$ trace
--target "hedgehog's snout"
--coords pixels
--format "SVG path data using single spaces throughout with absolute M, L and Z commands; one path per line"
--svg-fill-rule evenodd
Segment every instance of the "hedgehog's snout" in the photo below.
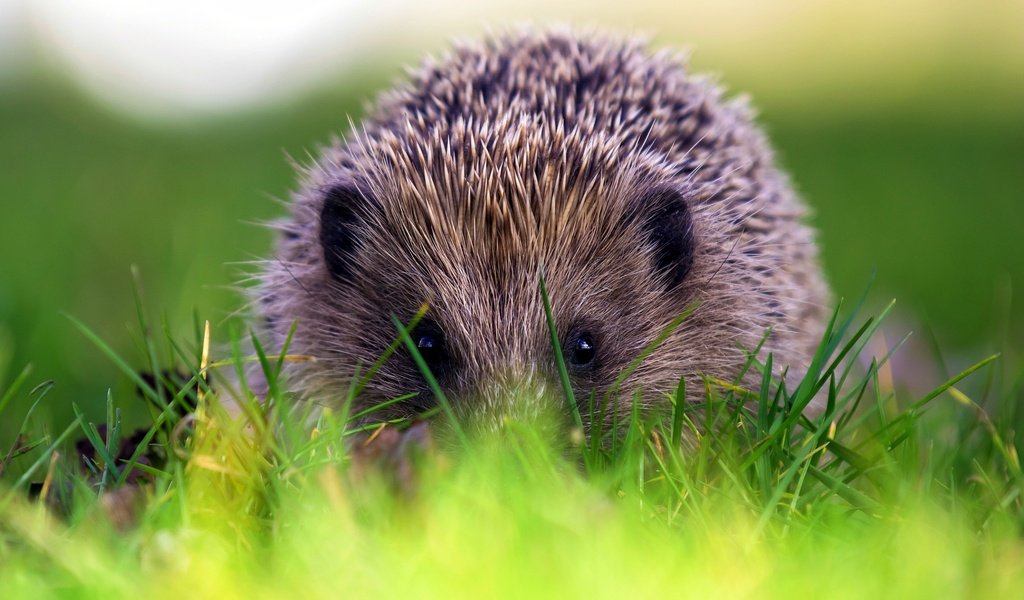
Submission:
M 561 421 L 558 415 L 563 412 L 561 398 L 556 386 L 534 368 L 506 369 L 485 378 L 481 384 L 458 403 L 458 416 L 473 433 L 487 435 L 501 432 L 522 425 L 553 430 L 544 432 L 554 434 Z

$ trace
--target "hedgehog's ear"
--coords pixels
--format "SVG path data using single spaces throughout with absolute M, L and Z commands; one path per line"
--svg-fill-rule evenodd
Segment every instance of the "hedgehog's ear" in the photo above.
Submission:
M 328 270 L 333 278 L 339 281 L 347 281 L 352 273 L 352 263 L 356 242 L 356 229 L 363 206 L 366 202 L 365 196 L 360 189 L 349 183 L 343 183 L 327 188 L 324 194 L 323 204 L 320 214 L 320 228 L 319 237 Z
M 694 262 L 695 244 L 692 216 L 685 196 L 677 187 L 670 185 L 659 185 L 645 191 L 639 198 L 636 208 L 637 214 L 642 215 L 642 225 L 653 251 L 654 268 L 662 277 L 669 289 L 676 287 L 684 280 L 691 270 Z

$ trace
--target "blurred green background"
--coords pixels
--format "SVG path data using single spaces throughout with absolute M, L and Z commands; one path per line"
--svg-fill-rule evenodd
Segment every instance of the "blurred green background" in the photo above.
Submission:
M 909 3 L 900 10 L 876 2 L 852 15 L 814 3 L 783 2 L 790 10 L 767 13 L 753 3 L 730 2 L 723 8 L 688 11 L 686 6 L 640 3 L 627 23 L 653 31 L 656 46 L 692 45 L 694 70 L 716 72 L 730 90 L 750 93 L 785 167 L 814 210 L 827 269 L 838 296 L 857 297 L 877 270 L 872 300 L 876 306 L 895 296 L 906 327 L 932 331 L 946 353 L 973 358 L 1006 347 L 1024 350 L 1024 307 L 1014 294 L 1024 283 L 1024 60 L 1020 2 L 997 4 L 986 14 L 951 3 Z M 400 66 L 427 50 L 437 51 L 452 32 L 468 36 L 482 28 L 461 11 L 458 18 L 404 26 L 408 36 L 381 28 L 379 39 L 352 44 L 344 60 L 290 92 L 207 111 L 121 95 L 112 103 L 78 72 L 75 62 L 48 50 L 46 36 L 31 36 L 24 55 L 0 83 L 0 390 L 29 362 L 35 367 L 29 384 L 51 379 L 58 383 L 38 413 L 60 424 L 71 418 L 70 402 L 77 402 L 98 417 L 109 386 L 123 404 L 132 392 L 111 364 L 59 312 L 78 317 L 140 367 L 129 266 L 139 266 L 148 310 L 155 319 L 164 311 L 177 335 L 190 335 L 193 310 L 211 320 L 222 341 L 227 319 L 243 302 L 234 286 L 247 270 L 237 263 L 267 255 L 272 237 L 254 223 L 284 213 L 272 198 L 286 198 L 295 181 L 286 156 L 302 159 L 360 115 L 366 100 L 401 74 Z M 621 10 L 602 4 L 604 12 L 569 7 L 564 14 L 539 5 L 521 9 L 622 29 Z M 0 419 L 0 442 L 8 440 L 27 406 L 24 393 Z M 502 23 L 517 17 L 496 9 L 485 22 Z

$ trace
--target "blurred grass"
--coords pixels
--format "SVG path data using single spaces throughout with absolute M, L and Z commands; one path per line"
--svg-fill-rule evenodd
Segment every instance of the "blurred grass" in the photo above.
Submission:
M 58 313 L 63 310 L 86 322 L 123 354 L 135 357 L 124 324 L 134 318 L 129 265 L 139 265 L 149 306 L 164 308 L 176 330 L 190 326 L 192 310 L 226 318 L 242 301 L 228 286 L 241 278 L 241 269 L 227 264 L 268 254 L 270 233 L 248 223 L 282 214 L 270 196 L 285 198 L 295 179 L 285 153 L 301 158 L 361 113 L 360 106 L 391 76 L 360 78 L 357 87 L 336 88 L 294 104 L 198 122 L 146 125 L 110 114 L 60 83 L 38 83 L 5 90 L 0 106 L 0 385 L 13 378 L 25 363 L 34 363 L 32 382 L 54 378 L 59 386 L 39 414 L 60 424 L 71 419 L 70 401 L 98 410 L 116 373 Z M 782 161 L 816 212 L 828 273 L 840 296 L 857 294 L 877 268 L 876 297 L 899 297 L 901 307 L 924 322 L 949 346 L 990 348 L 1004 335 L 1017 340 L 1024 331 L 1021 305 L 1006 307 L 1013 286 L 1024 282 L 1024 250 L 1017 241 L 1024 219 L 1020 205 L 1024 191 L 1024 113 L 1007 103 L 1003 112 L 929 111 L 928 106 L 850 111 L 832 104 L 815 109 L 796 104 L 758 102 L 757 90 L 751 90 Z M 15 424 L 0 423 L 0 440 L 12 434 Z M 933 95 L 937 106 L 947 100 L 938 88 Z M 731 89 L 743 89 L 743 81 L 728 81 Z
M 898 297 L 901 303 L 952 346 L 983 345 L 1002 327 L 1008 325 L 1006 314 L 999 314 L 1010 297 L 1011 283 L 1024 283 L 1024 250 L 1017 240 L 1024 221 L 1024 118 L 997 122 L 987 117 L 938 120 L 900 113 L 823 121 L 787 115 L 770 116 L 768 122 L 774 140 L 797 185 L 816 211 L 814 221 L 821 231 L 826 268 L 839 293 L 850 295 L 863 285 L 872 269 L 878 269 L 879 292 Z M 1018 301 L 1010 326 L 1020 335 L 1022 310 Z

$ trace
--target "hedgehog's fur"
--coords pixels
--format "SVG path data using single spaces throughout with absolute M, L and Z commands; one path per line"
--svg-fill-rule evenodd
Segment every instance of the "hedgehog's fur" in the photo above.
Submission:
M 425 301 L 433 334 L 444 336 L 450 357 L 434 366 L 451 402 L 460 413 L 531 402 L 544 389 L 558 391 L 556 362 L 537 284 L 542 264 L 562 345 L 585 330 L 597 347 L 596 359 L 585 367 L 571 369 L 577 398 L 583 406 L 594 389 L 599 398 L 619 372 L 693 301 L 700 306 L 627 381 L 618 406 L 628 406 L 638 389 L 646 405 L 661 402 L 685 375 L 691 400 L 703 396 L 702 373 L 730 380 L 767 330 L 776 365 L 806 366 L 822 330 L 827 293 L 818 264 L 812 232 L 801 222 L 805 209 L 778 168 L 744 101 L 724 99 L 715 84 L 690 74 L 676 54 L 651 54 L 640 41 L 573 33 L 520 31 L 457 47 L 448 56 L 412 71 L 411 80 L 383 95 L 359 129 L 324 149 L 294 197 L 275 260 L 268 262 L 257 299 L 273 339 L 280 344 L 294 321 L 298 323 L 290 351 L 318 359 L 288 365 L 290 384 L 303 398 L 336 405 L 345 398 L 352 373 L 373 363 L 397 336 L 391 314 L 407 321 Z M 408 392 L 421 392 L 419 399 L 391 407 L 386 417 L 422 409 L 431 396 L 411 357 L 401 351 L 386 362 L 356 401 L 359 409 Z

